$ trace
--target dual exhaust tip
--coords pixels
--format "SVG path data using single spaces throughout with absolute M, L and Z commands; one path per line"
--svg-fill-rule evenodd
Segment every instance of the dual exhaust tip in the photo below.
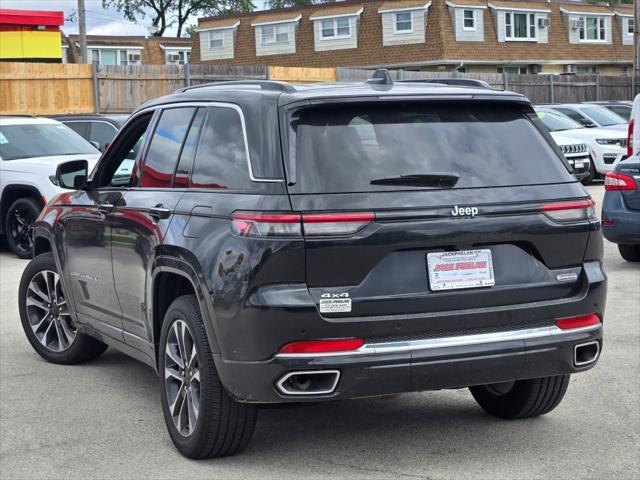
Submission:
M 340 370 L 316 370 L 314 371 L 304 371 L 290 372 L 284 375 L 276 384 L 278 391 L 285 395 L 317 395 L 330 394 L 334 392 L 338 383 L 340 376 Z
M 313 371 L 304 371 L 288 372 L 277 381 L 276 386 L 279 392 L 285 395 L 295 395 L 300 396 L 309 395 L 324 395 L 334 393 L 340 378 L 340 370 L 315 370 Z M 575 367 L 583 367 L 592 364 L 597 361 L 600 351 L 600 345 L 599 341 L 596 340 L 574 345 L 573 358 Z
M 574 346 L 574 367 L 581 367 L 589 365 L 594 363 L 598 359 L 600 351 L 600 345 L 599 341 L 595 340 L 584 343 L 578 344 Z

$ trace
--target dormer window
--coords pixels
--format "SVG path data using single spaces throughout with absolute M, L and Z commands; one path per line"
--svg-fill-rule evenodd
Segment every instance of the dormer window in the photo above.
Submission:
M 224 48 L 224 32 L 221 30 L 214 30 L 208 32 L 209 38 L 209 49 L 220 49 Z
M 266 45 L 278 43 L 289 43 L 289 34 L 290 28 L 288 24 L 281 24 L 279 25 L 268 25 L 262 26 L 261 32 L 261 36 L 262 44 Z
M 475 10 L 472 9 L 468 9 L 463 11 L 463 29 L 466 30 L 474 30 L 476 29 L 475 22 Z
M 593 42 L 605 41 L 606 37 L 605 17 L 588 16 L 579 17 L 580 26 L 579 29 L 579 37 L 580 41 Z
M 627 31 L 628 35 L 633 35 L 635 27 L 634 26 L 634 20 L 633 18 L 629 18 L 627 22 Z
M 536 17 L 535 13 L 505 12 L 505 36 L 506 40 L 515 41 L 535 41 L 537 38 L 537 30 Z
M 351 37 L 350 19 L 346 17 L 337 18 L 322 20 L 321 29 L 321 39 L 332 39 L 347 38 Z
M 406 12 L 394 12 L 394 33 L 408 33 L 413 31 L 413 16 L 411 11 Z

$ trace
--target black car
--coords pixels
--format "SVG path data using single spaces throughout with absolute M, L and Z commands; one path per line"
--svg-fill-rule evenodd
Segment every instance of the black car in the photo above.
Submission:
M 52 118 L 59 121 L 72 129 L 84 138 L 89 141 L 101 151 L 107 147 L 113 139 L 118 131 L 126 121 L 129 115 L 114 115 L 92 114 L 85 115 L 67 115 L 53 116 Z
M 593 202 L 523 96 L 506 92 L 425 84 L 393 83 L 384 75 L 364 84 L 297 86 L 268 81 L 238 82 L 191 87 L 141 106 L 122 128 L 88 179 L 84 162 L 70 162 L 59 168 L 58 180 L 77 189 L 50 202 L 35 226 L 35 257 L 22 276 L 19 297 L 22 326 L 33 348 L 50 362 L 72 364 L 90 360 L 111 346 L 151 366 L 159 375 L 161 401 L 169 434 L 180 453 L 192 458 L 225 456 L 241 451 L 251 439 L 259 405 L 340 400 L 405 392 L 468 387 L 481 407 L 494 416 L 511 419 L 537 416 L 553 410 L 563 398 L 571 375 L 591 368 L 600 356 L 607 281 L 602 267 L 603 241 Z M 141 137 L 145 139 L 132 169 L 126 155 Z

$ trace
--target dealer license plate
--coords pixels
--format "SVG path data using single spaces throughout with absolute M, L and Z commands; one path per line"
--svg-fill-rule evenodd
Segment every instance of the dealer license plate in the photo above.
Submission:
M 582 161 L 576 161 L 574 166 L 576 169 L 580 169 L 584 168 L 584 162 Z
M 491 249 L 472 250 L 449 252 L 427 253 L 427 266 L 431 291 L 437 291 L 470 288 L 486 287 L 495 285 Z

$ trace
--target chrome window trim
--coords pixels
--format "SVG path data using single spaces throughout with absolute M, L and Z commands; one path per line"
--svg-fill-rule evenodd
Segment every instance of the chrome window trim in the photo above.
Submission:
M 603 324 L 599 324 L 567 330 L 563 330 L 555 326 L 541 327 L 537 328 L 480 334 L 401 341 L 373 343 L 366 343 L 357 350 L 344 352 L 275 354 L 275 358 L 317 358 L 360 355 L 370 355 L 406 352 L 475 345 L 490 343 L 514 341 L 552 337 L 590 331 L 600 329 Z
M 197 108 L 199 107 L 203 108 L 212 107 L 229 108 L 235 110 L 238 114 L 240 118 L 242 129 L 247 162 L 247 166 L 250 180 L 256 183 L 281 183 L 285 180 L 281 178 L 272 178 L 256 177 L 253 172 L 248 141 L 248 138 L 244 113 L 238 105 L 232 103 L 215 101 L 208 102 L 206 101 L 194 102 L 179 102 L 155 105 L 140 110 L 134 113 L 121 128 L 120 131 L 123 131 L 128 124 L 140 115 L 148 113 L 149 111 L 164 110 L 174 108 L 193 107 Z

